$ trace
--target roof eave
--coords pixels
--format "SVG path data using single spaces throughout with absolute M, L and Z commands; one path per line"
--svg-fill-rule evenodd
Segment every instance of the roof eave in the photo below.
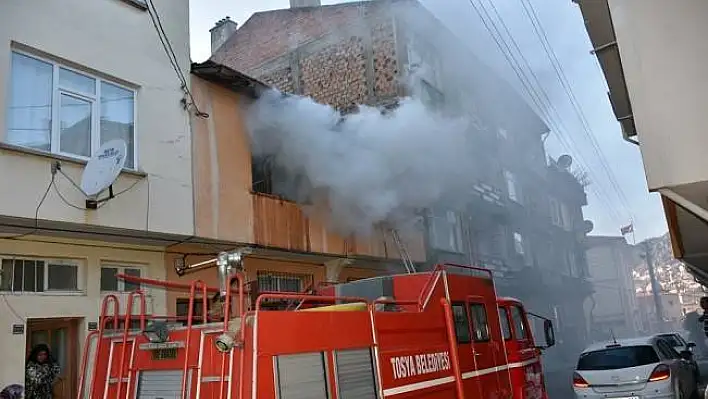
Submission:
M 211 60 L 200 63 L 192 63 L 191 70 L 192 74 L 206 80 L 238 93 L 245 94 L 254 99 L 259 97 L 262 92 L 270 89 L 270 87 L 264 83 L 231 68 Z
M 602 69 L 609 88 L 609 99 L 616 117 L 622 128 L 623 138 L 630 143 L 639 144 L 631 102 L 626 84 L 620 53 L 612 21 L 608 0 L 572 0 L 578 5 L 585 20 L 586 28 L 593 46 L 592 54 L 596 56 Z

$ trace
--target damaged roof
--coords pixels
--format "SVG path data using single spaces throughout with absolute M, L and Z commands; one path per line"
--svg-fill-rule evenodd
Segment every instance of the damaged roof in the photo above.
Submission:
M 253 98 L 259 97 L 262 92 L 270 88 L 269 86 L 256 79 L 246 75 L 234 69 L 211 60 L 200 63 L 192 63 L 191 68 L 191 73 L 203 79 L 240 93 L 245 93 Z

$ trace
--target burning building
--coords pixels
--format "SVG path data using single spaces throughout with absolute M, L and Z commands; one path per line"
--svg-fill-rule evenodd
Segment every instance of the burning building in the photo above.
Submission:
M 426 265 L 443 261 L 479 264 L 493 269 L 500 293 L 521 298 L 557 320 L 560 349 L 548 354 L 571 361 L 584 344 L 587 328 L 582 304 L 592 291 L 588 282 L 584 243 L 590 224 L 583 220 L 582 207 L 587 204 L 583 179 L 571 169 L 572 160 L 567 156 L 549 160 L 542 142 L 549 128 L 511 87 L 473 55 L 461 41 L 415 0 L 383 0 L 320 6 L 317 1 L 305 4 L 291 3 L 291 8 L 256 13 L 238 29 L 232 20 L 221 20 L 212 31 L 213 61 L 248 74 L 286 93 L 307 96 L 346 115 L 356 114 L 361 104 L 395 112 L 407 96 L 418 99 L 431 111 L 444 116 L 463 115 L 470 122 L 466 132 L 472 145 L 463 163 L 454 156 L 442 156 L 432 161 L 426 153 L 408 153 L 408 157 L 431 163 L 447 163 L 467 168 L 457 184 L 465 194 L 462 203 L 443 200 L 425 211 L 421 224 L 425 232 Z M 265 159 L 255 156 L 253 160 L 253 191 L 277 196 L 278 170 Z

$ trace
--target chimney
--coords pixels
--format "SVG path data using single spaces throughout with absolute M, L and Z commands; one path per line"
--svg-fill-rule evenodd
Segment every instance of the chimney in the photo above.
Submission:
M 320 7 L 321 5 L 321 1 L 319 0 L 290 0 L 290 8 L 311 7 Z
M 227 16 L 227 17 L 217 22 L 214 27 L 210 29 L 211 37 L 211 48 L 212 56 L 237 30 L 238 24 L 230 19 L 231 18 Z

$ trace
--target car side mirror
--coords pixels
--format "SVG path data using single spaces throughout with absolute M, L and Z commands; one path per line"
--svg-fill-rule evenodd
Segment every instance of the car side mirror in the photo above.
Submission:
M 546 343 L 546 348 L 549 348 L 555 345 L 555 335 L 552 321 L 547 319 L 545 320 L 544 321 L 544 332 Z
M 693 356 L 692 352 L 688 350 L 685 350 L 680 352 L 680 355 L 682 359 L 689 361 L 693 360 Z
M 696 343 L 692 342 L 688 342 L 690 343 L 687 343 L 687 347 L 689 348 L 693 348 L 696 347 Z

